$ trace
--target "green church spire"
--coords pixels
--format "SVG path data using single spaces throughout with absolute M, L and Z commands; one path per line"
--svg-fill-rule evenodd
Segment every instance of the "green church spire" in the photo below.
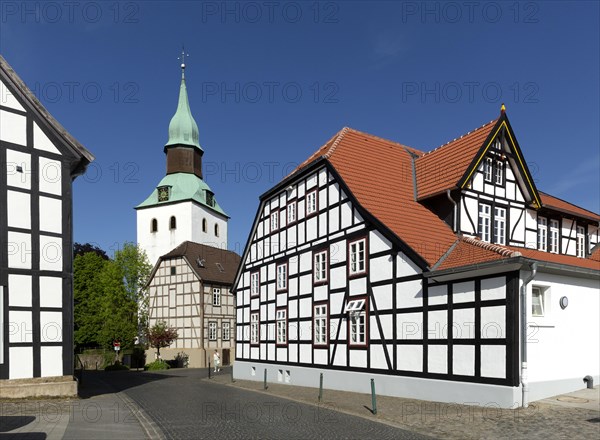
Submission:
M 181 60 L 181 65 L 182 73 L 179 97 L 178 106 L 175 114 L 172 118 L 169 125 L 169 138 L 165 147 L 177 145 L 187 145 L 196 147 L 202 151 L 199 142 L 199 134 L 198 127 L 191 113 L 190 109 L 185 81 L 185 52 L 182 51 Z

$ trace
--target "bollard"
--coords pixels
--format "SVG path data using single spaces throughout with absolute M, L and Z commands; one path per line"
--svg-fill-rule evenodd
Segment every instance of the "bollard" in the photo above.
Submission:
M 208 366 L 208 378 L 211 379 L 211 365 L 209 361 Z
M 233 368 L 233 365 L 230 366 L 231 382 L 234 383 L 235 383 Z
M 267 370 L 265 367 L 264 372 L 264 389 L 266 390 L 268 388 L 267 383 Z
M 321 402 L 322 402 L 323 390 L 323 373 L 320 373 L 320 379 L 319 392 L 318 401 Z
M 377 413 L 376 400 L 375 383 L 373 377 L 371 380 L 371 384 L 372 404 L 372 412 L 375 416 Z

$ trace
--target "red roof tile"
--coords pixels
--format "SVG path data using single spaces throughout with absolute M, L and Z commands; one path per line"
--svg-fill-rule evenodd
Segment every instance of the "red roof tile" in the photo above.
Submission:
M 457 236 L 448 225 L 434 213 L 414 199 L 413 159 L 419 184 L 418 198 L 439 193 L 446 189 L 454 188 L 467 169 L 497 121 L 492 121 L 478 129 L 427 154 L 401 144 L 346 127 L 339 132 L 298 167 L 292 174 L 296 173 L 319 158 L 327 159 L 339 174 L 361 206 L 382 223 L 432 267 L 441 260 L 438 270 L 447 269 L 503 259 L 521 255 L 527 258 L 599 270 L 598 259 L 584 259 L 523 248 L 493 245 L 474 238 Z M 547 207 L 598 219 L 598 215 L 543 193 L 542 199 Z M 436 174 L 436 170 L 444 172 Z
M 496 124 L 497 120 L 493 120 L 479 128 L 432 151 L 423 155 L 416 160 L 416 164 L 418 187 L 418 199 L 420 200 L 454 188 L 466 172 L 473 159 Z
M 582 208 L 550 195 L 539 191 L 543 207 L 559 211 L 564 213 L 571 214 L 588 218 L 592 219 L 596 221 L 600 221 L 600 215 L 588 210 Z
M 465 237 L 461 237 L 458 244 L 436 269 L 441 270 L 471 265 L 508 258 L 521 256 L 525 258 L 546 262 L 591 269 L 600 270 L 600 252 L 596 252 L 597 255 L 589 258 L 579 258 L 574 256 L 550 253 L 533 249 L 510 246 L 502 246 L 484 242 L 477 238 Z

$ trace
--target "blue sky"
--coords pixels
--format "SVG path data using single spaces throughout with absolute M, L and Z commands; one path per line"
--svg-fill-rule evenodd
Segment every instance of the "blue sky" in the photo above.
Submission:
M 1 2 L 0 51 L 52 114 L 96 156 L 96 163 L 74 185 L 74 239 L 80 242 L 92 242 L 109 251 L 136 237 L 134 206 L 144 200 L 164 175 L 168 124 L 176 108 L 180 76 L 178 56 L 183 43 L 188 54 L 186 76 L 191 108 L 200 129 L 200 142 L 204 149 L 205 178 L 229 216 L 229 248 L 242 252 L 261 195 L 345 125 L 428 151 L 497 117 L 503 101 L 538 188 L 596 212 L 600 211 L 599 56 L 599 2 L 259 2 L 82 2 Z

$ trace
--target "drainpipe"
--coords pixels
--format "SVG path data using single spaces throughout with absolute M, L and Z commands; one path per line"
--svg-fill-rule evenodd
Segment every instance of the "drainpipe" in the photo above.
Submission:
M 457 203 L 452 199 L 449 188 L 446 192 L 447 197 L 452 204 L 454 205 L 453 212 L 453 231 L 456 232 L 457 230 Z
M 531 275 L 526 279 L 523 282 L 520 293 L 521 297 L 521 376 L 522 398 L 522 408 L 528 408 L 528 395 L 529 391 L 527 369 L 527 331 L 528 327 L 527 320 L 527 286 L 534 278 L 537 272 L 537 261 L 530 265 Z

